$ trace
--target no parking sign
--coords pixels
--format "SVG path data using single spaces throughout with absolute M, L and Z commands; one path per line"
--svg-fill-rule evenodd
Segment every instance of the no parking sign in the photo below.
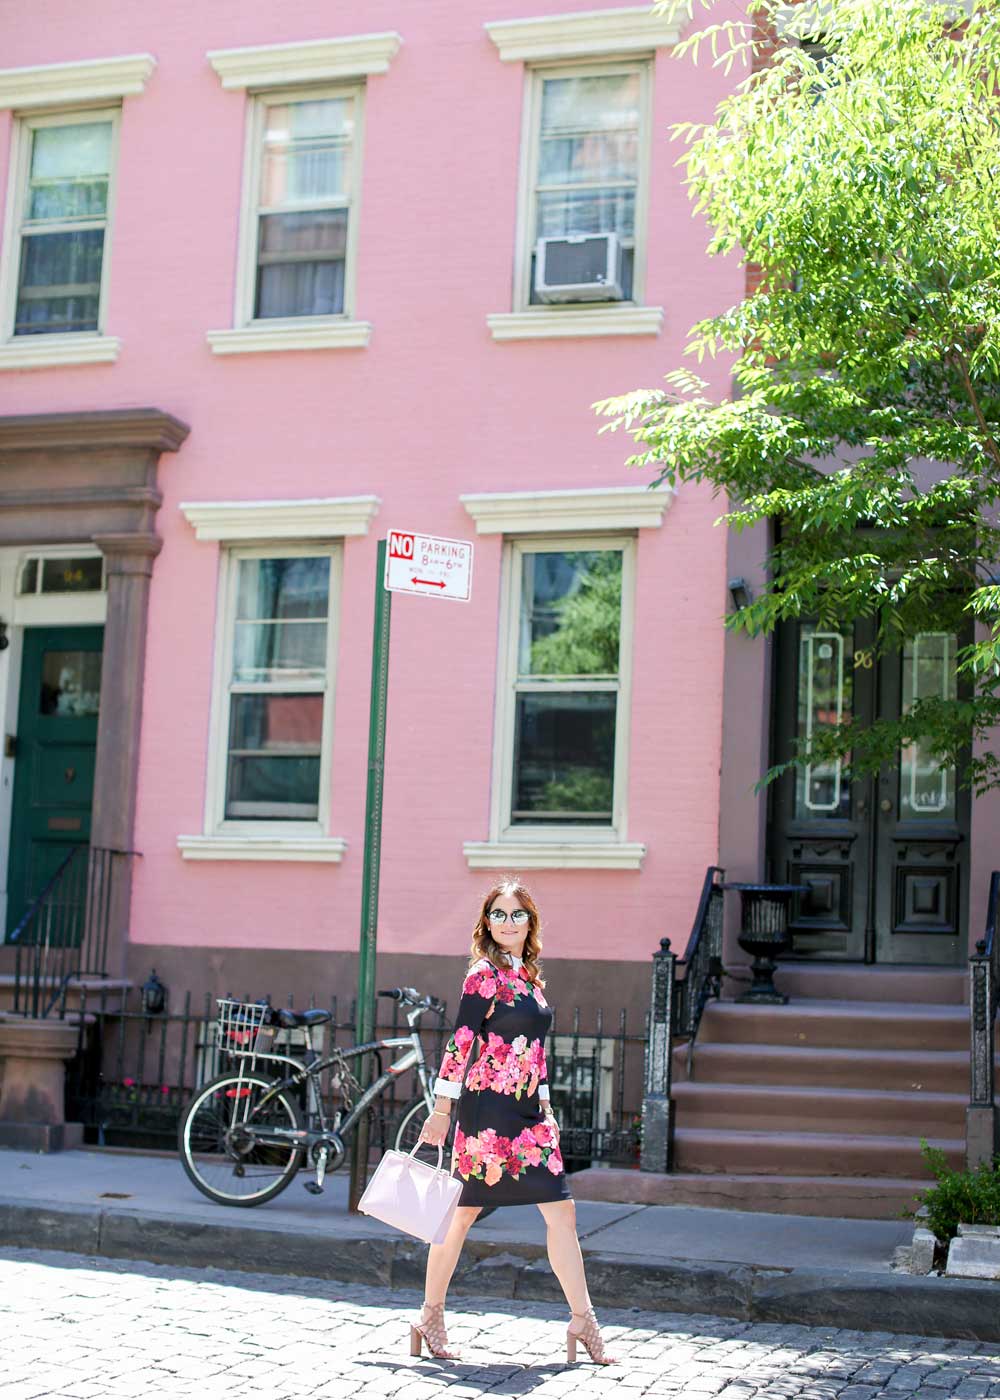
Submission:
M 383 586 L 388 590 L 465 601 L 470 601 L 473 554 L 473 542 L 432 536 L 420 533 L 389 530 Z

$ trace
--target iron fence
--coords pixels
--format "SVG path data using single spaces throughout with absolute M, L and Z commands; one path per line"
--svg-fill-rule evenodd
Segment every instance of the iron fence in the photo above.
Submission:
M 1000 1153 L 1000 1114 L 996 1102 L 996 1077 L 995 1070 L 997 1013 L 1000 1006 L 1000 939 L 997 935 L 997 922 L 1000 909 L 1000 871 L 994 871 L 991 876 L 984 938 L 976 943 L 976 953 L 970 959 L 970 1099 L 967 1114 L 967 1132 L 966 1151 L 968 1166 L 973 1167 L 993 1161 Z
M 186 994 L 179 1008 L 152 1015 L 143 1009 L 139 993 L 131 993 L 121 1005 L 104 992 L 88 999 L 84 990 L 77 1054 L 67 1073 L 66 1121 L 83 1123 L 87 1144 L 168 1150 L 174 1147 L 180 1118 L 194 1090 L 230 1066 L 216 1041 L 217 997 Z M 552 1103 L 561 1124 L 562 1149 L 569 1171 L 593 1165 L 638 1166 L 646 1026 L 630 1026 L 627 1011 L 621 1009 L 611 1024 L 600 1009 L 587 1021 L 576 1008 L 570 1015 L 556 1018 L 548 1043 L 547 1057 Z M 420 1089 L 414 1070 L 395 1077 L 371 1114 L 371 1151 L 377 1155 L 393 1142 L 395 1126 Z M 355 1003 L 335 996 L 327 1002 L 332 1020 L 313 1031 L 313 1045 L 320 1056 L 355 1043 Z M 433 1077 L 452 1026 L 446 1013 L 437 1025 L 426 1016 L 420 1028 L 427 1064 Z M 396 1004 L 376 1028 L 376 1036 L 405 1035 L 409 1029 Z M 300 1057 L 306 1046 L 303 1030 L 281 1031 L 278 1043 Z M 329 1102 L 335 1092 L 333 1085 L 321 1082 L 321 1091 Z

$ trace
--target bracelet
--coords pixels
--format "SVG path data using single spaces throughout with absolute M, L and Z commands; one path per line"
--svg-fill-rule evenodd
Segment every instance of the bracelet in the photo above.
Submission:
M 435 1108 L 431 1112 L 430 1116 L 436 1115 L 445 1117 L 450 1119 L 450 1110 L 446 1112 Z

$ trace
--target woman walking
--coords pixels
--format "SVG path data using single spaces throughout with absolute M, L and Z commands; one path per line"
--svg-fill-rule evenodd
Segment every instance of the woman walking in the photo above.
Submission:
M 567 1331 L 567 1360 L 575 1360 L 578 1341 L 598 1365 L 615 1362 L 605 1351 L 588 1292 L 576 1221 L 559 1147 L 559 1130 L 549 1101 L 544 1042 L 552 1021 L 538 964 L 541 945 L 539 912 L 528 891 L 515 879 L 497 883 L 486 896 L 473 932 L 472 957 L 463 986 L 454 1033 L 447 1044 L 435 1090 L 435 1106 L 422 1127 L 421 1140 L 433 1146 L 443 1145 L 449 1132 L 453 1105 L 458 1104 L 453 1168 L 465 1183 L 445 1242 L 429 1247 L 423 1308 L 419 1320 L 411 1326 L 411 1353 L 419 1356 L 424 1341 L 435 1358 L 456 1359 L 459 1353 L 449 1349 L 444 1321 L 445 1296 L 469 1229 L 484 1206 L 537 1204 L 545 1220 L 548 1258 L 568 1302 L 571 1316 Z

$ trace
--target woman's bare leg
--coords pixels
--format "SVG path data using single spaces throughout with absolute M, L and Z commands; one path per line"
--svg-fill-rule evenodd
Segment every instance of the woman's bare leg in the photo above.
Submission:
M 480 1207 L 457 1207 L 445 1240 L 442 1244 L 429 1246 L 425 1280 L 425 1302 L 434 1305 L 443 1303 L 468 1232 L 480 1212 Z
M 537 1204 L 546 1224 L 547 1251 L 550 1264 L 563 1290 L 572 1313 L 583 1314 L 591 1306 L 582 1254 L 577 1234 L 575 1204 L 571 1199 Z

